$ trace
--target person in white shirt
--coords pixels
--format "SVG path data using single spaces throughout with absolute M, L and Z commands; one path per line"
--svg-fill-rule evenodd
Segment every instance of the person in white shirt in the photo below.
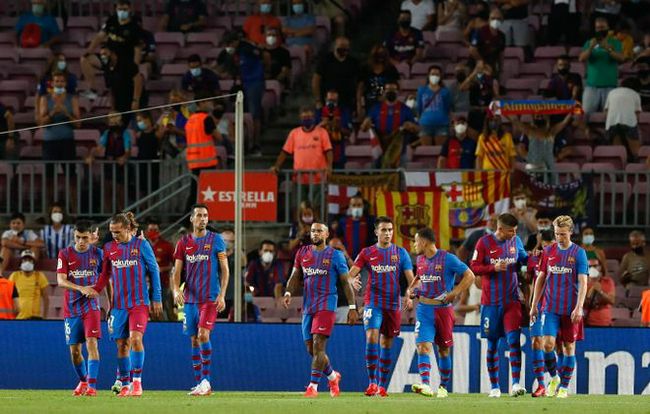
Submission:
M 606 121 L 606 135 L 609 142 L 618 145 L 625 145 L 628 153 L 628 158 L 633 162 L 638 156 L 639 148 L 641 144 L 638 129 L 638 120 L 641 109 L 641 100 L 638 91 L 640 85 L 637 78 L 626 78 L 621 84 L 621 86 L 610 91 L 605 102 L 605 110 L 607 114 Z
M 2 233 L 1 240 L 1 247 L 0 254 L 2 261 L 0 264 L 0 273 L 4 274 L 4 272 L 9 265 L 11 257 L 20 257 L 21 252 L 27 249 L 31 249 L 34 254 L 35 261 L 38 260 L 39 253 L 44 244 L 43 242 L 34 231 L 25 229 L 25 217 L 22 213 L 16 212 L 10 217 L 9 229 Z
M 419 30 L 434 30 L 435 28 L 434 18 L 436 12 L 433 0 L 404 0 L 401 5 L 401 10 L 410 10 L 412 18 L 411 26 Z

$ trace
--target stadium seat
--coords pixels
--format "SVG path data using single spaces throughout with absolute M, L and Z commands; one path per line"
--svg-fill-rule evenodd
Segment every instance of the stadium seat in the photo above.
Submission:
M 24 101 L 28 94 L 30 94 L 33 89 L 30 86 L 30 82 L 23 80 L 2 80 L 0 83 L 0 95 L 5 96 L 13 96 L 17 97 L 19 103 Z
M 462 46 L 465 40 L 464 36 L 462 31 L 458 30 L 459 31 L 451 30 L 437 30 L 435 33 L 436 44 L 439 45 L 445 44 L 458 45 Z
M 17 63 L 18 59 L 18 55 L 13 47 L 4 47 L 0 46 L 0 63 L 3 67 L 7 67 L 5 66 Z
M 20 104 L 18 97 L 14 96 L 8 96 L 10 95 L 6 96 L 0 96 L 0 103 L 1 103 L 6 107 L 10 109 L 15 112 L 20 110 L 21 107 Z
M 618 260 L 614 259 L 608 259 L 606 260 L 609 276 L 615 278 L 618 272 L 620 265 Z
M 415 62 L 411 68 L 411 70 L 410 74 L 412 78 L 421 77 L 426 77 L 428 73 L 428 69 L 431 65 L 431 63 L 423 62 Z M 425 79 L 419 79 L 420 84 L 424 84 L 425 83 Z
M 611 164 L 618 170 L 623 170 L 625 165 L 627 161 L 627 153 L 625 147 L 622 145 L 606 145 L 604 146 L 595 146 L 593 154 L 593 162 L 597 163 L 600 162 L 606 162 Z
M 536 62 L 532 63 L 525 63 L 519 65 L 519 76 L 528 79 L 532 78 L 538 80 L 548 78 L 552 74 L 553 68 L 553 64 L 548 62 Z M 535 89 L 535 94 L 537 91 Z
M 399 80 L 400 89 L 402 92 L 409 93 L 416 93 L 418 88 L 424 85 L 424 79 L 420 78 L 421 79 L 403 79 Z
M 602 181 L 602 182 L 595 184 L 596 206 L 599 208 L 602 199 L 602 209 L 601 214 L 604 214 L 604 222 L 615 222 L 615 217 L 623 216 L 627 209 L 632 192 L 632 186 L 628 183 Z
M 505 84 L 506 92 L 506 97 L 513 99 L 525 99 L 529 94 L 536 94 L 539 83 L 539 79 L 523 78 L 518 79 L 507 79 Z
M 5 32 L 0 32 L 0 48 L 8 47 L 12 48 L 15 46 L 16 42 L 16 33 L 13 31 L 3 31 Z
M 410 76 L 410 67 L 408 63 L 406 62 L 398 62 L 395 66 L 399 73 L 401 79 L 408 79 Z
M 441 146 L 429 145 L 421 145 L 414 149 L 412 161 L 417 162 L 422 162 L 428 164 L 428 168 L 435 168 L 437 164 L 437 160 L 440 155 Z
M 563 183 L 571 182 L 580 176 L 581 169 L 580 164 L 573 162 L 559 162 L 555 164 L 555 171 L 558 173 L 560 182 Z
M 179 64 L 175 64 L 167 63 L 162 66 L 161 71 L 161 80 L 171 81 L 177 83 L 180 87 L 180 82 L 183 75 L 188 71 L 188 67 L 186 63 Z
M 559 56 L 566 54 L 566 49 L 562 46 L 544 46 L 535 48 L 534 57 L 536 62 L 545 62 L 549 63 L 554 64 Z
M 47 61 L 52 55 L 52 51 L 47 48 L 19 48 L 18 53 L 20 63 L 36 63 L 44 65 Z
M 39 146 L 25 146 L 20 149 L 19 154 L 19 158 L 25 160 L 25 159 L 42 160 L 42 146 L 38 145 Z
M 517 60 L 520 64 L 525 62 L 525 60 L 523 48 L 517 47 L 506 47 L 504 53 L 504 66 L 506 66 L 506 62 L 512 60 Z
M 371 145 L 348 145 L 345 149 L 345 154 L 348 161 L 355 161 L 366 164 L 371 163 L 373 161 L 371 153 Z
M 196 33 L 188 33 L 187 35 L 186 42 L 187 46 L 195 46 L 199 45 L 205 48 L 208 47 L 218 47 L 221 36 L 217 36 L 214 32 L 198 32 Z
M 611 308 L 612 320 L 620 320 L 627 319 L 631 318 L 631 314 L 630 310 L 626 308 L 615 307 Z

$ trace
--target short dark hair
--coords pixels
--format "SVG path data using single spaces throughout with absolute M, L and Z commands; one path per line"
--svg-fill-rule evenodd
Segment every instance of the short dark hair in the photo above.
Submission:
M 430 65 L 427 71 L 427 74 L 431 72 L 432 69 L 436 69 L 442 74 L 444 74 L 444 72 L 441 66 L 440 66 L 436 64 L 432 64 L 434 65 Z
M 380 224 L 385 223 L 393 224 L 393 222 L 391 218 L 387 216 L 378 216 L 375 220 L 375 229 L 377 229 L 378 228 Z
M 536 213 L 535 217 L 537 220 L 542 219 L 547 219 L 551 221 L 555 218 L 546 211 L 542 210 L 538 210 Z
M 498 216 L 498 222 L 509 227 L 516 227 L 518 224 L 518 220 L 513 214 L 509 213 L 504 213 Z
M 117 0 L 116 4 L 119 5 L 126 5 L 131 6 L 131 1 L 129 0 Z
M 195 211 L 195 209 L 200 208 L 204 208 L 207 210 L 209 210 L 207 206 L 207 205 L 201 203 L 197 203 L 197 204 L 192 205 L 191 210 L 191 215 L 193 215 Z
M 197 54 L 193 54 L 188 57 L 188 63 L 199 62 L 197 63 L 202 63 L 202 61 L 201 57 Z
M 401 9 L 399 14 L 408 14 L 410 16 L 412 15 L 411 11 L 408 9 Z
M 24 222 L 26 221 L 25 217 L 22 213 L 18 212 L 15 212 L 11 215 L 10 220 L 11 221 L 18 219 L 19 219 Z
M 557 60 L 565 60 L 570 62 L 571 59 L 569 55 L 565 54 L 563 54 L 559 56 L 558 55 Z
M 541 234 L 541 240 L 543 241 L 550 242 L 554 241 L 554 230 L 552 229 L 548 229 L 541 231 L 540 236 Z
M 435 233 L 432 228 L 426 227 L 425 227 L 418 230 L 417 231 L 417 235 L 421 238 L 423 238 L 433 243 L 437 242 L 436 241 Z
M 85 220 L 81 220 L 76 223 L 74 229 L 77 232 L 82 233 L 91 232 L 92 230 L 92 225 L 90 221 Z
M 628 77 L 621 82 L 621 87 L 623 87 L 631 89 L 637 92 L 641 89 L 641 84 L 638 78 L 634 77 Z
M 259 248 L 261 249 L 265 244 L 270 245 L 272 245 L 275 249 L 276 247 L 276 243 L 274 241 L 267 239 L 260 241 L 260 243 Z

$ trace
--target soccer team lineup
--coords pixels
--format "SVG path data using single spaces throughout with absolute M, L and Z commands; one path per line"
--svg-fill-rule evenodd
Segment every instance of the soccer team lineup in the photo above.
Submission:
M 349 304 L 347 323 L 354 326 L 361 319 L 365 332 L 365 363 L 368 385 L 363 395 L 386 399 L 392 364 L 391 347 L 400 333 L 401 311 L 415 309 L 415 340 L 419 381 L 411 386 L 412 393 L 439 399 L 450 398 L 454 317 L 453 304 L 473 283 L 481 289 L 480 324 L 481 337 L 488 341 L 484 361 L 491 386 L 487 398 L 501 398 L 498 345 L 502 338 L 507 346 L 511 377 L 510 398 L 521 396 L 567 398 L 576 363 L 576 344 L 583 339 L 583 307 L 587 289 L 588 265 L 585 250 L 571 241 L 574 224 L 570 216 L 556 216 L 551 229 L 542 232 L 542 248 L 528 255 L 516 233 L 518 218 L 507 212 L 497 217 L 495 230 L 487 232 L 478 241 L 469 267 L 453 254 L 437 247 L 434 229 L 418 228 L 412 244 L 417 257 L 413 262 L 405 249 L 392 243 L 394 227 L 391 217 L 379 216 L 374 223 L 377 243 L 363 249 L 354 261 L 327 244 L 329 233 L 327 225 L 316 221 L 310 227 L 310 243 L 299 248 L 281 302 L 287 308 L 302 287 L 302 321 L 300 328 L 306 351 L 311 356 L 311 369 L 303 397 L 318 398 L 320 384 L 325 381 L 330 398 L 340 397 L 346 374 L 337 371 L 327 352 L 328 341 L 334 330 L 338 281 Z M 72 396 L 97 397 L 97 380 L 100 365 L 98 343 L 102 335 L 99 296 L 106 289 L 111 302 L 107 334 L 117 347 L 117 373 L 112 390 L 118 398 L 143 397 L 144 340 L 149 314 L 162 312 L 160 272 L 150 243 L 136 234 L 138 225 L 132 212 L 114 214 L 108 227 L 113 240 L 100 249 L 94 246 L 98 239 L 90 222 L 77 222 L 74 231 L 74 244 L 59 252 L 57 271 L 58 286 L 66 289 L 64 301 L 64 329 L 72 364 L 79 381 Z M 224 294 L 230 279 L 225 243 L 219 233 L 208 230 L 209 215 L 207 206 L 197 203 L 190 210 L 191 231 L 180 239 L 175 247 L 171 287 L 175 304 L 184 310 L 182 333 L 190 338 L 191 356 L 186 368 L 194 373 L 194 383 L 187 384 L 189 396 L 206 397 L 217 391 L 211 386 L 212 352 L 211 336 L 218 313 L 225 308 Z M 529 312 L 533 367 L 522 364 L 521 324 L 525 312 Z M 528 299 L 523 297 L 516 275 L 521 265 L 535 269 Z M 520 380 L 523 369 L 533 372 L 536 387 L 528 391 Z M 433 357 L 441 380 L 436 389 L 431 382 Z M 400 294 L 399 278 L 405 278 L 408 285 L 404 299 Z M 357 309 L 355 295 L 363 295 L 363 313 Z

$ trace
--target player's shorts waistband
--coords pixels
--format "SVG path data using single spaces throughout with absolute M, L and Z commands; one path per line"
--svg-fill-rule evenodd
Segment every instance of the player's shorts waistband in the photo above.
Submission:
M 418 298 L 419 303 L 430 305 L 442 305 L 447 304 L 443 302 L 443 301 L 431 298 L 428 298 L 421 296 Z

